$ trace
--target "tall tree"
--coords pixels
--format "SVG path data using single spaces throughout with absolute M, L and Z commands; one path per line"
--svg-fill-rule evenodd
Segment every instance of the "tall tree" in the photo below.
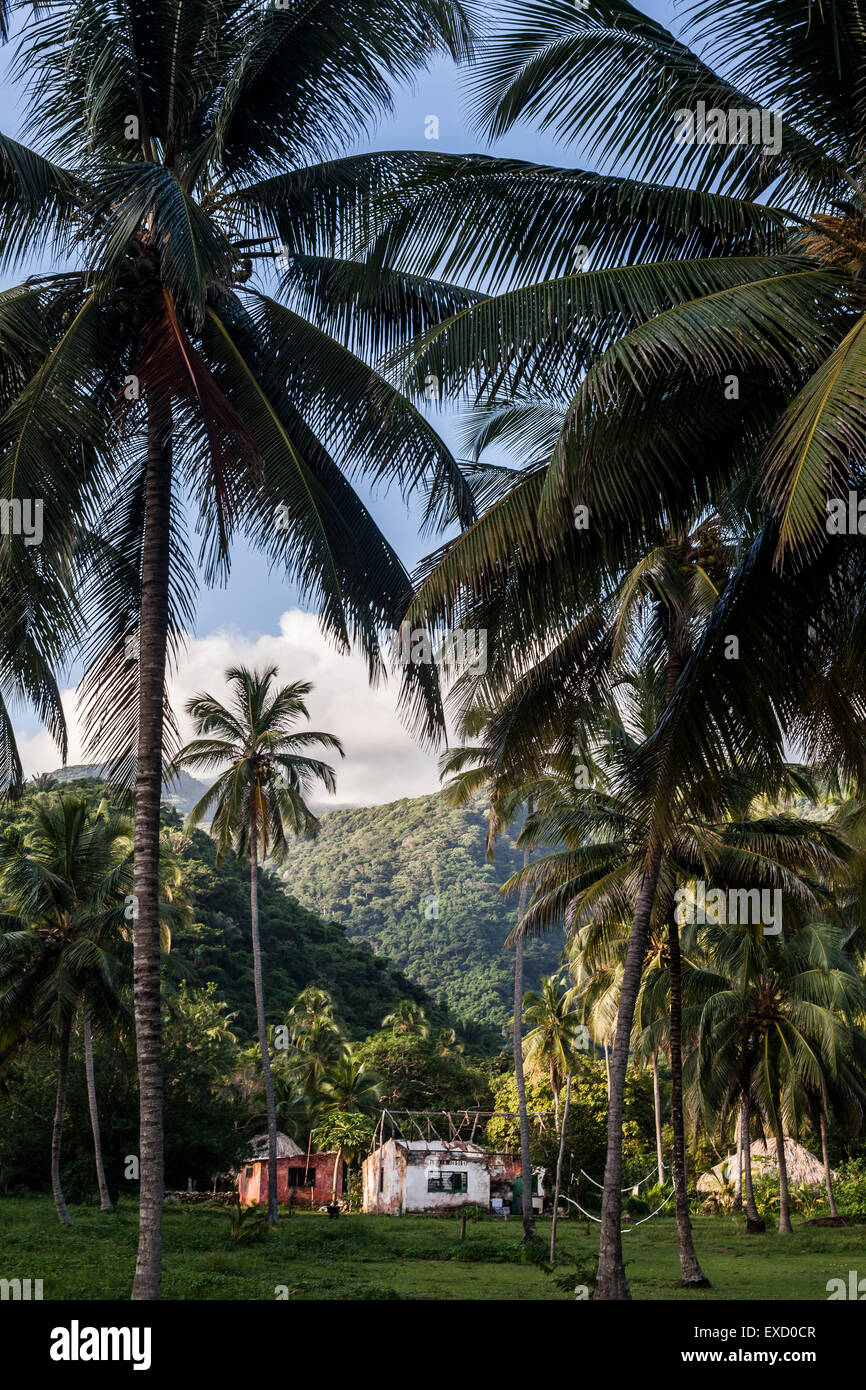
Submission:
M 259 866 L 269 857 L 282 861 L 291 835 L 314 836 L 319 825 L 306 800 L 317 783 L 331 793 L 337 788 L 333 767 L 304 751 L 318 746 L 344 752 L 338 739 L 332 734 L 297 728 L 299 720 L 309 718 L 305 700 L 313 686 L 305 681 L 274 688 L 278 668 L 273 666 L 259 672 L 236 666 L 225 673 L 230 695 L 227 705 L 205 693 L 192 698 L 186 706 L 198 737 L 183 748 L 168 769 L 167 776 L 182 768 L 213 771 L 222 769 L 216 781 L 190 812 L 189 823 L 194 826 L 210 815 L 219 860 L 232 849 L 249 863 L 253 969 L 259 1042 L 268 1120 L 268 1225 L 277 1227 L 277 1126 L 266 1017 L 258 909 Z
M 131 825 L 103 807 L 93 808 L 84 797 L 67 794 L 36 802 L 32 828 L 9 830 L 0 842 L 0 881 L 7 907 L 0 936 L 0 1029 L 6 1046 L 31 1040 L 56 1048 L 58 1056 L 57 1087 L 51 1150 L 51 1181 L 58 1217 L 64 1227 L 73 1224 L 63 1196 L 60 1169 L 72 1033 L 78 1011 L 82 1011 L 86 1076 L 96 1167 L 102 1210 L 111 1210 L 103 1167 L 91 1043 L 92 1019 L 101 1030 L 113 1027 L 124 1011 L 120 995 L 125 951 L 123 910 L 131 880 Z
M 840 928 L 817 922 L 769 936 L 730 924 L 708 924 L 703 930 L 703 947 L 717 975 L 717 986 L 701 1007 L 695 1062 L 695 1080 L 704 1106 L 716 1114 L 739 1096 L 742 1106 L 744 1141 L 747 1145 L 749 1113 L 754 1106 L 776 1139 L 780 1194 L 779 1233 L 792 1232 L 784 1134 L 796 1132 L 816 1087 L 826 1096 L 828 1078 L 834 1078 L 844 1066 L 850 1079 L 852 1067 L 843 1060 L 852 1055 L 851 1034 L 853 1024 L 866 1005 L 866 992 L 853 960 L 843 947 Z M 746 1147 L 747 1216 L 753 1225 L 757 1218 L 751 1187 L 749 1152 Z
M 673 625 L 667 649 L 668 708 L 640 758 L 647 837 L 612 1068 L 609 1161 L 597 1298 L 628 1297 L 618 1226 L 621 1093 L 631 1015 L 677 787 L 693 787 L 696 801 L 738 761 L 750 770 L 779 763 L 784 744 L 819 690 L 825 720 L 811 722 L 808 736 L 863 777 L 863 743 L 848 717 L 836 718 L 850 638 L 858 651 L 863 628 L 862 567 L 840 498 L 861 480 L 863 422 L 856 383 L 865 322 L 855 286 L 861 260 L 860 121 L 841 96 L 840 78 L 858 72 L 863 44 L 857 6 L 838 5 L 812 26 L 754 0 L 724 11 L 699 4 L 683 22 L 688 35 L 718 60 L 718 70 L 669 30 L 622 0 L 600 0 L 585 8 L 561 0 L 509 1 L 472 77 L 479 121 L 496 137 L 527 117 L 550 127 L 565 143 L 589 138 L 601 161 L 627 169 L 629 177 L 479 157 L 430 156 L 375 230 L 391 269 L 446 273 L 487 289 L 486 298 L 427 331 L 399 358 L 405 380 L 419 391 L 431 376 L 491 411 L 486 441 L 518 440 L 525 452 L 519 474 L 492 465 L 479 470 L 488 513 L 434 561 L 411 616 L 494 628 L 497 661 L 519 685 L 527 740 L 531 715 L 538 736 L 587 690 L 599 653 L 587 600 L 595 580 L 628 574 L 661 528 L 681 538 L 695 506 L 713 504 L 739 475 L 740 508 L 754 523 L 737 576 L 691 653 L 681 652 Z M 783 142 L 675 139 L 685 109 L 775 106 L 782 90 L 790 100 Z M 626 110 L 613 105 L 619 74 L 631 68 L 639 51 L 642 74 Z M 723 664 L 730 635 L 750 654 L 748 684 Z M 533 390 L 553 401 L 549 431 L 525 407 Z M 521 711 L 515 702 L 507 714 L 509 738 Z M 748 89 L 756 72 L 766 100 Z M 537 653 L 537 679 L 526 677 Z
M 554 1103 L 556 1132 L 560 1132 L 559 1094 L 566 1079 L 576 1068 L 580 1046 L 581 1015 L 572 1006 L 571 994 L 564 988 L 558 974 L 542 978 L 540 990 L 525 992 L 523 1000 L 523 1018 L 529 1029 L 523 1044 L 525 1061 L 533 1073 L 545 1072 L 550 1082 Z
M 385 670 L 378 633 L 398 623 L 406 572 L 348 482 L 343 464 L 426 494 L 429 517 L 471 513 L 471 500 L 454 459 L 419 413 L 362 356 L 468 300 L 459 290 L 375 274 L 354 262 L 340 229 L 354 207 L 393 187 L 403 173 L 393 157 L 362 166 L 343 152 L 390 105 L 392 89 L 441 52 L 467 54 L 472 39 L 460 0 L 350 0 L 338 10 L 307 1 L 67 0 L 34 12 L 22 34 L 17 71 L 26 86 L 25 130 L 35 149 L 2 136 L 0 166 L 0 250 L 6 262 L 49 252 L 62 269 L 5 293 L 0 334 L 14 349 L 5 367 L 1 494 L 13 505 L 44 499 L 44 536 L 28 551 L 20 534 L 12 541 L 31 615 L 38 590 L 68 594 L 73 571 L 89 628 L 84 708 L 95 751 L 135 793 L 135 1001 L 140 1100 L 140 1228 L 133 1298 L 159 1297 L 163 1172 L 158 861 L 160 788 L 171 725 L 165 702 L 166 667 L 183 627 L 189 627 L 195 576 L 183 525 L 187 500 L 202 534 L 201 563 L 208 581 L 226 573 L 232 538 L 240 529 L 316 603 L 329 634 L 345 650 L 357 641 L 374 676 Z M 435 720 L 438 700 L 434 671 L 407 671 L 404 698 Z M 257 266 L 280 271 L 275 299 L 255 277 Z M 31 682 L 54 719 L 59 707 L 33 670 Z M 328 331 L 329 309 L 343 305 L 341 339 Z
M 674 803 L 679 818 L 666 839 L 660 889 L 648 929 L 629 1046 L 646 1058 L 665 1042 L 671 1051 L 674 1173 L 682 1282 L 698 1286 L 705 1280 L 693 1246 L 685 1172 L 685 1134 L 682 1076 L 683 973 L 687 970 L 693 1000 L 703 998 L 713 986 L 690 961 L 680 962 L 679 923 L 673 912 L 675 886 L 706 874 L 726 889 L 768 884 L 787 889 L 789 913 L 819 909 L 828 895 L 815 889 L 822 876 L 830 881 L 846 873 L 847 840 L 832 826 L 755 804 L 754 787 L 732 773 L 717 813 L 726 807 L 728 819 L 694 818 L 682 802 Z M 632 896 L 641 877 L 643 835 L 640 817 L 636 819 L 620 775 L 646 727 L 652 728 L 662 692 L 648 670 L 625 679 L 616 706 L 600 716 L 591 785 L 582 777 L 552 776 L 540 784 L 538 813 L 522 832 L 529 842 L 547 847 L 526 876 L 535 893 L 524 918 L 527 931 L 542 931 L 562 919 L 571 935 L 569 951 L 577 992 L 592 1015 L 601 1007 L 618 1009 L 621 1025 L 624 964 L 632 939 Z M 791 768 L 783 782 L 780 792 L 803 794 L 810 784 L 799 768 Z M 513 891 L 524 875 L 518 873 L 505 886 Z
M 572 1075 L 569 1071 L 566 1077 L 566 1090 L 556 1166 L 551 1225 L 550 1250 L 550 1260 L 551 1264 L 555 1263 L 556 1255 L 556 1239 L 559 1203 L 566 1132 L 570 1108 Z
M 503 828 L 516 818 L 525 803 L 529 815 L 533 806 L 533 787 L 527 776 L 521 784 L 514 786 L 499 778 L 495 766 L 489 759 L 483 742 L 463 744 L 443 755 L 440 765 L 440 777 L 451 777 L 445 788 L 445 798 L 451 805 L 463 805 L 477 791 L 484 787 L 489 798 L 487 848 L 488 859 L 494 857 L 496 839 Z M 523 1237 L 525 1242 L 535 1242 L 537 1238 L 532 1201 L 532 1172 L 529 1122 L 526 1093 L 523 1044 L 524 938 L 520 928 L 529 892 L 523 887 L 518 898 L 517 928 L 514 934 L 515 961 L 512 1030 L 512 1046 L 518 1103 L 520 1141 Z M 490 712 L 481 707 L 463 710 L 462 725 L 466 737 L 476 738 L 483 732 L 490 717 Z M 524 869 L 529 867 L 530 851 L 528 845 L 524 849 Z

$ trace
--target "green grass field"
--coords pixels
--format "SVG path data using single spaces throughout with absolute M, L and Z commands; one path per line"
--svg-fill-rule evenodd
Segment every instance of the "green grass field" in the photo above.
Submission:
M 320 1214 L 300 1214 L 282 1221 L 278 1234 L 233 1241 L 226 1211 L 185 1207 L 165 1210 L 164 1295 L 171 1300 L 274 1300 L 278 1286 L 287 1286 L 290 1300 L 367 1299 L 571 1300 L 575 1294 L 561 1290 L 542 1269 L 521 1261 L 519 1222 L 488 1218 L 468 1222 L 466 1240 L 461 1246 L 457 1218 L 342 1216 L 335 1222 Z M 826 1282 L 859 1267 L 866 1274 L 866 1225 L 842 1229 L 816 1229 L 797 1223 L 793 1237 L 781 1238 L 771 1229 L 761 1236 L 745 1236 L 740 1218 L 713 1216 L 694 1219 L 698 1254 L 714 1288 L 690 1293 L 679 1288 L 675 1225 L 671 1217 L 660 1217 L 624 1236 L 631 1288 L 635 1299 L 736 1300 L 827 1300 Z M 45 1300 L 127 1299 L 133 1274 L 137 1235 L 136 1210 L 129 1202 L 114 1216 L 103 1216 L 94 1207 L 71 1207 L 75 1229 L 60 1230 L 49 1198 L 31 1197 L 0 1199 L 0 1278 L 42 1278 Z M 568 1219 L 560 1223 L 562 1259 L 578 1256 L 594 1266 L 598 1230 Z M 539 1222 L 540 1234 L 549 1241 L 549 1220 Z

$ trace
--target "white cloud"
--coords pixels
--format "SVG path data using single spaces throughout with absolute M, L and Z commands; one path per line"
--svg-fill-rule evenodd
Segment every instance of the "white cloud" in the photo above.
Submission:
M 24 771 L 26 776 L 55 770 L 60 765 L 60 757 L 57 745 L 47 730 L 39 729 L 33 733 L 25 733 L 16 728 L 16 738 Z M 69 739 L 68 764 L 84 762 L 76 711 L 76 697 L 74 689 L 66 689 L 61 692 Z
M 421 748 L 408 734 L 396 712 L 398 688 L 393 678 L 375 689 L 370 687 L 363 658 L 338 654 L 322 634 L 315 615 L 294 608 L 281 616 L 279 632 L 250 639 L 235 627 L 220 628 L 203 637 L 189 639 L 171 683 L 171 699 L 184 740 L 193 736 L 192 727 L 182 710 L 189 697 L 206 690 L 221 699 L 225 693 L 224 671 L 237 663 L 252 667 L 277 664 L 280 681 L 309 680 L 315 685 L 308 702 L 312 727 L 338 735 L 345 747 L 346 759 L 326 755 L 337 766 L 337 803 L 352 805 L 378 804 L 435 791 L 439 786 L 436 755 Z M 56 769 L 59 761 L 55 745 L 46 732 L 18 739 L 26 774 Z M 70 763 L 85 761 L 72 691 L 63 694 L 70 734 Z M 329 798 L 315 796 L 316 804 L 324 804 Z

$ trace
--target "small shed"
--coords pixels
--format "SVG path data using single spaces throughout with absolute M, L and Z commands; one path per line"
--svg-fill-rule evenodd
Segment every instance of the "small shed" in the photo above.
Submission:
M 331 1203 L 334 1183 L 334 1169 L 337 1164 L 337 1201 L 341 1200 L 344 1191 L 345 1165 L 336 1152 L 305 1153 L 288 1135 L 277 1132 L 277 1200 L 280 1205 L 290 1204 L 300 1208 L 316 1208 Z M 262 1135 L 252 1140 L 238 1175 L 238 1192 L 241 1205 L 266 1205 L 268 1200 L 268 1135 Z

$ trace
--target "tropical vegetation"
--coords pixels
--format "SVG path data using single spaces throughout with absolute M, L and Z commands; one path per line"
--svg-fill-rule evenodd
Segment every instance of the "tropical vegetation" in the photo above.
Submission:
M 278 1239 L 277 1130 L 333 1153 L 354 1168 L 398 1111 L 475 1111 L 477 1139 L 519 1151 L 524 1195 L 542 1168 L 599 1233 L 595 1299 L 630 1298 L 623 1234 L 672 1207 L 683 1289 L 715 1285 L 703 1218 L 729 1210 L 753 1244 L 773 1225 L 784 1248 L 825 1201 L 833 1224 L 862 1217 L 866 1087 L 866 512 L 865 307 L 866 232 L 861 87 L 866 41 L 858 0 L 697 0 L 667 26 L 624 0 L 504 0 L 494 13 L 474 0 L 349 0 L 339 8 L 298 0 L 49 0 L 38 6 L 0 3 L 0 36 L 15 39 L 26 143 L 0 135 L 0 258 L 25 279 L 0 294 L 0 1100 L 0 1181 L 8 1188 L 49 1182 L 61 1226 L 72 1223 L 65 1190 L 97 1188 L 103 1218 L 114 1219 L 120 1173 L 137 1186 L 138 1250 L 132 1297 L 160 1297 L 165 1179 L 220 1183 L 261 1128 L 268 1132 L 268 1219 L 233 1217 L 237 1245 Z M 408 728 L 443 752 L 443 796 L 329 817 L 317 844 L 312 789 L 334 793 L 339 735 L 306 729 L 308 680 L 238 666 L 226 673 L 228 693 L 189 702 L 196 739 L 181 750 L 166 685 L 195 617 L 196 584 L 225 581 L 238 540 L 261 551 L 343 652 L 360 651 L 372 682 L 391 674 Z M 463 64 L 470 119 L 494 143 L 528 122 L 592 165 L 543 166 L 494 153 L 358 152 L 395 92 L 439 55 Z M 76 663 L 88 750 L 107 777 L 72 794 L 48 774 L 27 782 L 10 711 L 28 702 L 66 759 L 70 748 L 59 675 Z M 411 576 L 354 483 L 414 498 L 436 546 Z M 189 768 L 214 776 L 185 825 L 163 802 L 163 780 Z M 434 426 L 435 403 L 464 412 L 456 451 Z M 796 1140 L 819 1152 L 820 1183 L 795 1181 Z M 522 1257 L 540 1258 L 532 1204 L 524 1200 Z M 482 663 L 443 640 L 454 632 L 484 635 Z M 424 637 L 430 659 L 405 659 L 404 624 Z

